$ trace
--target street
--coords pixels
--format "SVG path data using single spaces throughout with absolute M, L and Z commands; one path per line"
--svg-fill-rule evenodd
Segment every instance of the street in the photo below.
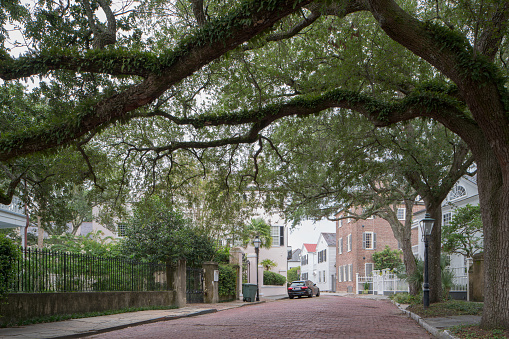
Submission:
M 241 307 L 199 316 L 160 322 L 128 328 L 93 336 L 91 338 L 176 338 L 180 339 L 191 338 L 350 338 L 393 338 L 397 339 L 412 338 L 433 338 L 413 320 L 403 315 L 397 307 L 387 300 L 375 300 L 351 297 L 329 296 L 323 294 L 319 297 L 296 299 L 292 300 L 288 299 Z

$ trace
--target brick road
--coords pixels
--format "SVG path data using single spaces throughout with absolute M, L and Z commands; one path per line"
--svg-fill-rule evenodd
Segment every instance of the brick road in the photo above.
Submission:
M 92 338 L 175 338 L 179 339 L 194 338 L 317 338 L 388 338 L 400 339 L 411 338 L 433 338 L 424 329 L 417 325 L 415 321 L 405 316 L 389 300 L 373 300 L 360 298 L 323 295 L 317 298 L 288 299 L 237 308 L 200 316 L 161 322 L 128 328 L 121 330 L 93 336 Z

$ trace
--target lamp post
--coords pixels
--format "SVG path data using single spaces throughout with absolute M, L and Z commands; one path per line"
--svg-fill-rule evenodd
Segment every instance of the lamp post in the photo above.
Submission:
M 425 246 L 424 257 L 424 273 L 423 296 L 423 307 L 425 308 L 429 307 L 430 302 L 429 301 L 429 290 L 428 267 L 428 247 L 429 237 L 431 234 L 434 224 L 435 219 L 431 218 L 430 213 L 426 213 L 424 218 L 420 222 L 421 231 Z
M 258 266 L 259 256 L 259 249 L 261 242 L 261 241 L 258 236 L 256 236 L 254 241 L 253 241 L 255 249 L 256 257 L 256 274 L 257 290 L 256 301 L 259 301 L 259 270 Z

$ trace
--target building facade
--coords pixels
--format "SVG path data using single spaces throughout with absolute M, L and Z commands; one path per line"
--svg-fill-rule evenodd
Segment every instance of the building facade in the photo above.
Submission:
M 337 231 L 336 232 L 337 247 L 336 256 L 336 273 L 337 281 L 336 285 L 337 291 L 341 292 L 356 293 L 356 274 L 363 276 L 369 276 L 375 268 L 372 256 L 375 252 L 384 250 L 386 246 L 393 250 L 400 249 L 400 245 L 394 236 L 392 229 L 387 221 L 379 217 L 372 217 L 364 220 L 346 219 L 341 219 L 336 222 Z M 397 210 L 398 219 L 403 223 L 405 219 L 405 208 L 402 207 Z M 417 230 L 412 230 L 412 245 L 418 245 Z M 421 206 L 414 206 L 414 212 L 423 208 Z
M 335 268 L 336 264 L 336 233 L 321 233 L 317 242 L 315 251 L 317 260 L 316 267 L 317 274 L 314 277 L 314 281 L 320 289 L 322 291 L 336 291 L 336 272 Z

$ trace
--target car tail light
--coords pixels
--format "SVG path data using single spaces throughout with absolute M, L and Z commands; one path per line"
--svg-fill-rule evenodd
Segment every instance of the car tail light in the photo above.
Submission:
M 293 288 L 292 287 L 288 287 L 288 290 L 292 290 Z
M 307 289 L 308 287 L 307 286 L 303 286 L 303 287 L 300 288 L 302 289 Z

